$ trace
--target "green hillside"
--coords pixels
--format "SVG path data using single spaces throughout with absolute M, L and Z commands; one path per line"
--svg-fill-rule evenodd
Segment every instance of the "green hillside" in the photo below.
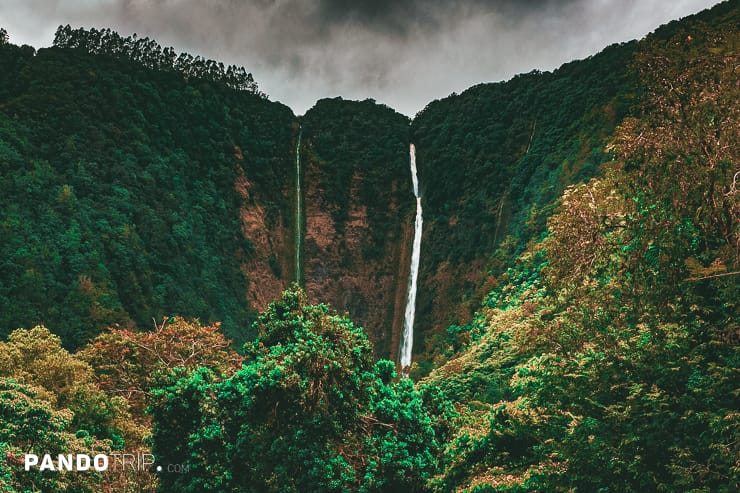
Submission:
M 427 338 L 444 330 L 450 323 L 466 323 L 490 286 L 485 283 L 490 274 L 496 275 L 524 248 L 529 240 L 542 234 L 556 199 L 568 185 L 588 179 L 597 173 L 600 165 L 612 158 L 605 149 L 617 125 L 636 103 L 636 80 L 627 67 L 638 44 L 613 45 L 589 59 L 568 63 L 552 73 L 531 72 L 502 83 L 480 85 L 428 105 L 413 121 L 412 134 L 417 150 L 425 214 L 425 234 L 423 243 L 418 327 Z M 423 353 L 430 353 L 429 345 L 419 345 Z
M 261 93 L 247 71 L 159 48 L 154 42 L 103 31 L 60 29 L 56 47 L 40 50 L 12 45 L 0 34 L 0 315 L 0 431 L 0 491 L 264 493 L 720 492 L 740 491 L 740 153 L 740 2 L 733 0 L 660 28 L 641 40 L 613 46 L 585 60 L 571 62 L 551 73 L 532 72 L 502 83 L 484 84 L 428 105 L 413 121 L 374 101 L 321 100 L 301 118 Z M 398 374 L 396 358 L 407 285 L 414 212 L 408 165 L 409 143 L 416 144 L 424 217 L 414 362 L 409 379 Z M 164 468 L 117 474 L 55 473 L 22 467 L 26 452 L 152 452 Z M 303 235 L 302 285 L 291 285 L 297 228 Z M 296 219 L 296 168 L 299 161 L 304 209 Z
M 3 264 L 0 279 L 0 333 L 44 323 L 58 331 L 67 346 L 75 347 L 113 323 L 150 327 L 152 318 L 176 313 L 209 321 L 222 321 L 229 335 L 243 339 L 253 313 L 243 300 L 249 276 L 242 273 L 240 263 L 251 255 L 251 243 L 242 236 L 239 214 L 242 200 L 234 186 L 241 169 L 258 190 L 259 200 L 280 215 L 291 206 L 284 193 L 292 159 L 293 114 L 287 107 L 268 101 L 254 91 L 226 88 L 222 82 L 184 75 L 181 71 L 152 69 L 139 59 L 161 57 L 150 42 L 138 45 L 129 38 L 129 55 L 91 54 L 88 49 L 55 47 L 39 50 L 7 44 L 0 46 L 0 252 Z
M 533 242 L 499 275 L 471 325 L 451 327 L 440 351 L 450 358 L 424 381 L 440 388 L 451 401 L 462 403 L 456 438 L 452 439 L 441 461 L 443 470 L 434 486 L 440 491 L 735 491 L 738 487 L 739 376 L 738 330 L 740 289 L 740 202 L 737 190 L 740 156 L 740 85 L 737 72 L 740 42 L 738 3 L 726 3 L 708 12 L 663 28 L 639 43 L 628 69 L 637 77 L 639 93 L 632 116 L 621 121 L 607 147 L 610 156 L 593 179 L 567 187 L 557 201 L 543 237 Z

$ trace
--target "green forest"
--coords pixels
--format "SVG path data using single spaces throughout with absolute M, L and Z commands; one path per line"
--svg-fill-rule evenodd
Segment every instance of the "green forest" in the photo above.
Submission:
M 78 347 L 109 325 L 151 327 L 152 319 L 175 313 L 223 323 L 227 335 L 242 342 L 252 335 L 248 331 L 256 313 L 242 301 L 248 277 L 240 268 L 240 259 L 250 256 L 252 247 L 241 232 L 238 211 L 242 201 L 234 185 L 241 169 L 260 189 L 262 203 L 278 212 L 289 205 L 282 192 L 290 172 L 293 113 L 285 106 L 267 101 L 253 89 L 236 90 L 216 77 L 198 77 L 198 70 L 153 68 L 147 58 L 172 54 L 149 41 L 125 39 L 102 32 L 97 37 L 60 27 L 54 47 L 38 51 L 5 43 L 0 51 L 0 167 L 0 195 L 3 272 L 0 287 L 0 334 L 41 323 L 55 328 L 67 348 Z M 125 53 L 110 54 L 119 44 L 128 47 Z M 194 66 L 212 66 L 196 58 Z M 92 39 L 101 39 L 92 49 Z
M 639 41 L 610 46 L 600 53 L 549 72 L 531 72 L 500 83 L 483 84 L 431 103 L 412 120 L 375 101 L 321 100 L 302 117 L 267 97 L 246 69 L 175 52 L 147 38 L 123 37 L 110 30 L 59 28 L 52 48 L 12 45 L 12 33 L 0 32 L 0 493 L 25 492 L 364 492 L 473 493 L 506 492 L 655 492 L 732 493 L 740 489 L 740 4 L 732 0 L 662 27 Z M 316 301 L 336 294 L 308 288 L 316 269 L 305 271 L 306 285 L 291 284 L 292 251 L 263 239 L 317 223 L 294 224 L 296 143 L 299 131 L 305 144 L 298 150 L 314 187 L 306 187 L 307 208 L 324 207 L 331 218 L 336 248 L 326 250 L 327 277 L 353 276 L 352 228 L 365 220 L 369 236 L 360 256 L 372 278 L 356 281 L 378 290 L 377 305 Z M 386 249 L 400 250 L 413 209 L 407 147 L 416 144 L 425 217 L 417 314 L 420 328 L 410 378 L 402 376 L 385 335 L 392 324 L 361 326 L 369 306 L 395 303 L 379 281 Z M 63 472 L 24 468 L 24 456 L 28 454 L 150 454 L 157 459 L 150 468 Z M 261 266 L 283 289 L 269 304 L 248 303 L 246 295 L 266 282 Z

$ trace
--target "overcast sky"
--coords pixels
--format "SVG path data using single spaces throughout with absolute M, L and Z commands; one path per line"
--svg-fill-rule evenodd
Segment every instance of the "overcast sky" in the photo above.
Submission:
M 596 53 L 609 44 L 641 37 L 660 25 L 719 3 L 713 0 L 267 0 L 0 0 L 0 26 L 8 30 L 12 43 L 48 47 L 58 24 L 69 24 L 75 27 L 110 27 L 125 36 L 135 32 L 156 39 L 161 45 L 246 67 L 269 97 L 289 105 L 296 114 L 303 114 L 318 98 L 340 96 L 351 99 L 374 98 L 412 117 L 429 102 L 481 82 L 505 80 L 518 73 L 534 70 L 551 70 L 565 62 Z

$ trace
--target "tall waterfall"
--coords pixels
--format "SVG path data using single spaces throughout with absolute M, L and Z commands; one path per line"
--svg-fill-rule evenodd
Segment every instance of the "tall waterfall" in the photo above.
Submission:
M 302 201 L 301 178 L 301 166 L 300 151 L 302 132 L 302 128 L 299 127 L 299 133 L 297 138 L 296 151 L 295 177 L 296 183 L 295 230 L 295 283 L 301 283 L 301 259 L 302 237 Z
M 414 235 L 408 289 L 407 303 L 405 311 L 403 331 L 400 354 L 400 362 L 403 374 L 406 375 L 411 364 L 413 340 L 413 335 L 418 273 L 420 258 L 420 252 L 422 233 L 422 209 L 416 165 L 415 148 L 413 142 L 410 146 L 410 165 L 413 187 L 413 191 L 416 198 L 416 211 Z

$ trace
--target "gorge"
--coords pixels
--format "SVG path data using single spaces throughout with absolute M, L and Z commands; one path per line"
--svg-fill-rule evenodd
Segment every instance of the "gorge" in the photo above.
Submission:
M 688 18 L 669 23 L 639 41 L 611 45 L 599 53 L 549 72 L 533 71 L 504 82 L 483 83 L 429 104 L 412 119 L 374 100 L 321 99 L 302 116 L 265 96 L 247 70 L 164 48 L 148 38 L 61 26 L 50 49 L 15 46 L 0 27 L 0 491 L 276 493 L 415 492 L 420 493 L 738 491 L 740 342 L 740 1 L 726 1 Z M 120 474 L 54 474 L 21 465 L 29 453 L 119 454 L 124 450 L 156 457 L 155 468 Z
M 3 158 L 12 173 L 6 174 L 5 197 L 17 196 L 19 183 L 26 183 L 28 207 L 9 206 L 3 254 L 8 261 L 0 291 L 0 331 L 42 322 L 57 327 L 68 347 L 76 347 L 108 325 L 147 326 L 152 317 L 180 314 L 222 323 L 227 334 L 239 343 L 251 339 L 253 317 L 294 280 L 303 286 L 312 302 L 326 302 L 366 328 L 378 354 L 408 364 L 413 352 L 421 375 L 429 371 L 449 335 L 474 320 L 481 303 L 527 244 L 542 235 L 559 196 L 569 185 L 590 179 L 614 157 L 608 148 L 618 126 L 636 114 L 638 75 L 629 65 L 653 44 L 672 35 L 677 27 L 668 25 L 646 40 L 610 46 L 597 55 L 564 65 L 551 73 L 534 71 L 500 83 L 481 84 L 428 105 L 412 119 L 372 100 L 323 99 L 302 116 L 260 94 L 248 75 L 222 75 L 227 84 L 194 75 L 183 76 L 177 63 L 134 60 L 87 40 L 96 33 L 64 30 L 55 47 L 36 51 L 29 47 L 3 46 L 0 102 L 2 106 Z M 419 172 L 424 178 L 424 255 L 420 256 L 421 200 L 415 174 L 409 175 L 409 151 L 415 166 L 412 142 L 418 146 Z M 58 193 L 40 194 L 41 187 L 57 187 Z M 26 218 L 37 211 L 41 222 Z

